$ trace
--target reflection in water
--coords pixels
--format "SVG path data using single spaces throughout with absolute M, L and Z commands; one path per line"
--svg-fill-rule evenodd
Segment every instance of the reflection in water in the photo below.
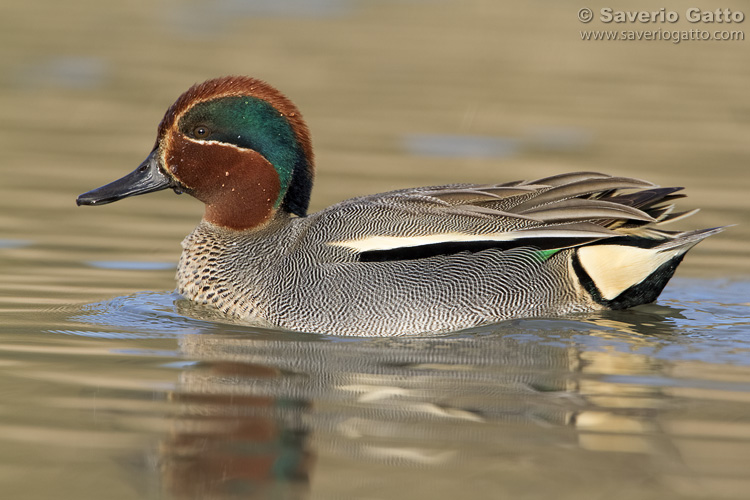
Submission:
M 205 495 L 209 497 L 245 493 L 264 499 L 271 489 L 284 498 L 304 498 L 310 475 L 334 473 L 327 467 L 313 472 L 314 456 L 321 454 L 325 464 L 341 463 L 348 473 L 361 476 L 362 468 L 408 468 L 421 474 L 457 469 L 467 474 L 466 464 L 476 464 L 498 452 L 507 455 L 503 461 L 528 461 L 537 441 L 549 441 L 550 445 L 607 451 L 649 453 L 655 451 L 634 441 L 651 439 L 627 434 L 648 432 L 647 415 L 632 415 L 633 408 L 659 408 L 655 391 L 640 391 L 638 406 L 632 390 L 608 395 L 595 381 L 581 380 L 582 366 L 596 364 L 596 356 L 585 360 L 576 349 L 516 340 L 509 336 L 467 336 L 460 338 L 406 339 L 362 341 L 308 340 L 256 340 L 247 337 L 215 335 L 187 335 L 180 340 L 183 356 L 201 361 L 183 374 L 173 399 L 181 408 L 172 435 L 163 445 L 165 481 L 178 496 Z M 578 436 L 563 429 L 576 424 L 585 432 Z M 638 373 L 650 373 L 653 366 L 637 366 Z
M 210 321 L 212 313 L 168 294 L 143 293 L 90 306 L 76 320 L 128 329 L 121 335 L 170 334 L 179 344 L 179 383 L 168 393 L 171 409 L 167 432 L 159 439 L 158 458 L 162 485 L 174 498 L 497 498 L 511 495 L 538 498 L 589 498 L 608 494 L 616 487 L 622 498 L 712 497 L 713 492 L 738 499 L 749 485 L 739 464 L 750 461 L 750 399 L 750 369 L 738 366 L 729 380 L 725 365 L 719 375 L 711 372 L 711 364 L 697 362 L 688 367 L 677 348 L 691 349 L 690 309 L 660 305 L 581 318 L 519 320 L 447 336 L 406 338 L 348 339 L 259 330 L 234 323 Z M 717 399 L 723 404 L 721 414 L 711 413 Z M 701 457 L 712 453 L 719 468 Z M 716 427 L 730 430 L 717 434 Z
M 252 493 L 252 498 L 266 498 L 270 489 L 281 498 L 304 498 L 316 453 L 354 464 L 405 467 L 446 467 L 471 457 L 471 447 L 488 437 L 486 425 L 531 423 L 542 428 L 567 424 L 574 411 L 563 394 L 574 386 L 569 377 L 578 364 L 576 355 L 558 347 L 525 345 L 514 340 L 490 337 L 343 341 L 312 337 L 308 340 L 256 340 L 247 337 L 216 335 L 187 335 L 180 340 L 182 354 L 199 362 L 184 373 L 172 399 L 180 407 L 172 435 L 162 447 L 165 481 L 176 496 L 205 497 Z
M 307 409 L 307 401 L 269 395 L 256 394 L 244 387 L 253 383 L 274 383 L 282 374 L 272 367 L 248 363 L 217 361 L 198 364 L 195 369 L 184 373 L 178 388 L 172 395 L 171 401 L 179 407 L 178 417 L 174 420 L 169 438 L 165 439 L 161 447 L 161 460 L 165 487 L 178 498 L 223 498 L 237 495 L 246 498 L 302 498 L 307 489 L 313 456 L 308 447 L 306 430 L 302 422 L 302 415 Z

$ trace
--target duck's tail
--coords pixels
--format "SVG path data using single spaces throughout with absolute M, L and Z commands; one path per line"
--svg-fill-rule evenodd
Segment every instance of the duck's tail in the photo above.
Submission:
M 632 237 L 612 238 L 577 248 L 572 257 L 572 264 L 582 286 L 592 297 L 595 301 L 612 309 L 621 309 L 655 301 L 672 276 L 688 250 L 707 237 L 722 231 L 725 227 L 706 229 L 675 233 L 660 231 L 662 239 Z

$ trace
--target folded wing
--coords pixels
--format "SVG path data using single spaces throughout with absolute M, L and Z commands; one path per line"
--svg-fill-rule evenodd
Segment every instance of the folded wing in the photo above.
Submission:
M 461 184 L 410 189 L 352 199 L 337 205 L 328 217 L 341 218 L 335 239 L 327 244 L 349 249 L 364 261 L 401 260 L 492 248 L 507 249 L 522 246 L 531 246 L 545 251 L 572 247 L 600 240 L 626 237 L 646 240 L 645 246 L 657 245 L 677 233 L 662 230 L 661 225 L 696 212 L 674 213 L 673 201 L 684 196 L 676 193 L 683 188 L 660 188 L 647 181 L 592 172 L 576 172 L 534 180 L 492 185 Z

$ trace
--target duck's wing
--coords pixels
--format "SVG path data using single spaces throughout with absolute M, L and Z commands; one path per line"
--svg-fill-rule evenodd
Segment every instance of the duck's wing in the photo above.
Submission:
M 594 172 L 576 172 L 533 180 L 489 185 L 463 184 L 407 189 L 348 200 L 317 214 L 329 231 L 326 244 L 345 248 L 359 255 L 359 260 L 381 260 L 404 259 L 493 248 L 532 246 L 542 250 L 552 250 L 574 246 L 598 240 L 625 236 L 661 240 L 672 234 L 657 227 L 666 222 L 689 215 L 694 212 L 673 213 L 673 200 L 684 196 L 676 193 L 683 188 L 660 188 L 649 182 L 627 177 L 616 177 Z

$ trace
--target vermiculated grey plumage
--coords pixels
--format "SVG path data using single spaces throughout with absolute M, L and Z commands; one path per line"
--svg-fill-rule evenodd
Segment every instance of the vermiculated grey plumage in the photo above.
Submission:
M 409 189 L 348 200 L 306 217 L 290 218 L 282 213 L 264 227 L 252 232 L 236 232 L 203 222 L 183 242 L 184 249 L 178 272 L 178 291 L 191 300 L 212 305 L 231 315 L 269 327 L 342 335 L 377 336 L 452 331 L 511 318 L 564 314 L 596 310 L 606 307 L 581 281 L 581 271 L 571 265 L 578 245 L 618 240 L 627 235 L 659 241 L 673 240 L 679 248 L 682 233 L 670 233 L 655 227 L 668 212 L 659 206 L 673 191 L 657 191 L 645 181 L 582 172 L 528 182 L 490 186 L 463 184 Z M 450 252 L 419 258 L 394 259 L 381 262 L 365 262 L 360 259 L 368 246 L 392 251 L 401 245 L 412 248 L 444 243 L 443 239 L 454 245 Z M 462 250 L 461 245 L 483 241 L 493 245 L 496 239 L 499 247 Z M 564 248 L 551 256 L 538 253 L 540 241 L 548 248 Z M 704 236 L 692 232 L 685 250 Z M 641 189 L 642 196 L 622 193 L 621 189 Z M 671 272 L 657 286 L 663 287 Z

